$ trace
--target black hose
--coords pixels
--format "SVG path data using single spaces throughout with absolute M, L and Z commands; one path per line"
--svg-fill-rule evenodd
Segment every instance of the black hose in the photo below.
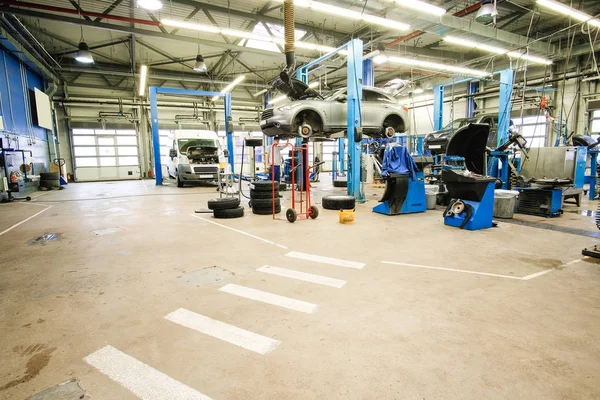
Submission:
M 243 193 L 242 186 L 242 177 L 244 161 L 245 144 L 245 140 L 243 140 L 242 143 L 242 148 L 241 163 L 241 167 L 239 177 L 239 191 L 242 196 L 250 200 L 251 198 Z

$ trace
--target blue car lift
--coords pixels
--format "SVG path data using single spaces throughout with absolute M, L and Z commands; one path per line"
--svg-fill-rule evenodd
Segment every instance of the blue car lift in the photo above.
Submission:
M 231 98 L 231 94 L 227 93 L 169 88 L 155 87 L 153 86 L 149 88 L 149 96 L 151 108 L 151 116 L 152 138 L 154 157 L 155 181 L 157 186 L 162 185 L 163 181 L 161 162 L 158 115 L 157 94 L 164 94 L 184 96 L 209 97 L 224 97 L 225 109 L 225 128 L 227 140 L 228 157 L 228 161 L 231 167 L 231 171 L 234 172 L 234 147 L 232 126 L 230 122 L 232 110 Z
M 297 79 L 308 84 L 308 77 L 311 72 L 310 68 L 318 65 L 340 53 L 340 51 L 347 50 L 347 122 L 348 156 L 349 156 L 347 170 L 348 174 L 347 185 L 347 193 L 355 197 L 357 201 L 364 202 L 365 198 L 360 186 L 361 170 L 361 141 L 356 141 L 355 134 L 362 131 L 361 116 L 361 107 L 360 103 L 362 99 L 363 63 L 362 59 L 363 53 L 363 42 L 359 39 L 353 39 L 337 49 L 314 60 L 298 68 L 296 75 Z M 344 173 L 344 161 L 345 157 L 344 140 L 343 138 L 338 141 L 339 172 Z

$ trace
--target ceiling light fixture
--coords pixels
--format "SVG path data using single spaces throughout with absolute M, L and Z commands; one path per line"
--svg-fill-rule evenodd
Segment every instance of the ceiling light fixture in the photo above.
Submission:
M 308 89 L 309 88 L 313 89 L 319 86 L 320 84 L 320 82 L 318 81 L 316 81 L 311 83 L 308 85 Z
M 403 57 L 392 56 L 388 57 L 388 62 L 389 62 L 426 70 L 431 70 L 456 74 L 475 77 L 484 77 L 492 75 L 492 74 L 485 71 L 472 69 L 456 66 L 436 63 Z
M 498 14 L 496 6 L 496 0 L 483 0 L 480 8 L 476 16 L 475 20 L 480 23 L 486 24 L 495 21 L 495 19 Z
M 139 93 L 139 97 L 144 97 L 147 78 L 147 66 L 145 65 L 141 65 L 140 72 Z
M 93 56 L 89 50 L 89 46 L 83 40 L 79 43 L 78 48 L 78 52 L 76 53 L 75 60 L 81 63 L 88 64 L 94 63 L 94 61 Z
M 450 43 L 466 47 L 473 48 L 492 53 L 501 55 L 505 54 L 512 58 L 521 59 L 540 64 L 549 65 L 553 63 L 552 61 L 547 59 L 522 53 L 519 51 L 510 51 L 506 49 L 481 43 L 474 41 L 460 38 L 452 36 L 445 36 L 443 40 Z
M 198 54 L 196 58 L 196 60 L 193 70 L 200 73 L 206 73 L 207 71 L 207 67 L 204 61 L 204 59 L 202 55 Z
M 575 20 L 586 23 L 597 28 L 600 28 L 600 20 L 592 17 L 591 15 L 582 12 L 555 1 L 551 0 L 537 0 L 537 4 L 544 7 L 548 8 L 552 11 L 558 12 L 558 13 L 569 16 Z
M 294 6 L 302 8 L 306 8 L 338 16 L 361 21 L 385 27 L 387 29 L 392 29 L 404 31 L 410 30 L 410 25 L 400 22 L 380 17 L 351 10 L 345 8 L 310 0 L 294 0 Z
M 148 10 L 153 11 L 160 10 L 163 6 L 162 1 L 160 0 L 137 0 L 137 3 L 138 7 Z
M 447 12 L 445 9 L 419 0 L 396 0 L 396 3 L 402 7 L 413 9 L 424 13 L 431 14 L 439 16 L 443 15 Z
M 236 78 L 223 89 L 219 92 L 222 94 L 228 93 L 229 92 L 238 84 L 245 79 L 245 75 L 241 75 Z M 212 98 L 213 102 L 217 100 L 220 96 L 217 95 Z
M 253 94 L 252 97 L 255 98 L 269 91 L 267 90 L 269 89 L 263 89 Z

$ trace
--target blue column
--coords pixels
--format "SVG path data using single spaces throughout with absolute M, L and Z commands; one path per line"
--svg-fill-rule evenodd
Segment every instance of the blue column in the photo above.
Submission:
M 359 201 L 364 202 L 365 200 L 360 191 L 361 153 L 361 143 L 355 141 L 355 128 L 361 128 L 361 110 L 360 103 L 362 99 L 362 80 L 363 74 L 362 53 L 363 45 L 361 39 L 352 39 L 348 45 L 347 72 L 347 131 L 349 160 L 348 173 L 348 186 L 347 188 L 348 194 L 353 196 Z
M 162 175 L 162 171 L 160 149 L 158 117 L 157 100 L 157 87 L 149 87 L 149 93 L 151 109 L 151 120 L 152 138 L 154 157 L 155 185 L 162 185 L 163 178 Z
M 366 86 L 375 86 L 374 73 L 374 67 L 373 60 L 371 59 L 366 59 L 364 60 L 363 61 L 363 85 Z
M 224 98 L 225 118 L 226 123 L 225 124 L 226 128 L 225 128 L 227 140 L 227 146 L 229 153 L 228 160 L 231 167 L 231 171 L 235 172 L 234 166 L 235 148 L 234 149 L 233 133 L 230 121 L 230 117 L 232 113 L 231 93 L 226 93 Z
M 473 97 L 468 97 L 467 102 L 467 113 L 466 117 L 469 118 L 474 117 L 475 107 L 475 102 Z M 479 90 L 479 82 L 471 81 L 467 83 L 468 87 L 468 94 L 472 95 L 473 94 L 477 93 Z
M 434 130 L 441 130 L 443 127 L 443 110 L 444 90 L 444 86 L 435 86 L 434 89 L 434 109 L 433 111 L 434 115 L 433 120 L 434 118 Z
M 499 103 L 499 113 L 497 137 L 497 145 L 499 146 L 505 142 L 508 138 L 508 132 L 512 107 L 511 98 L 512 100 L 513 79 L 514 73 L 512 69 L 507 69 L 500 71 Z

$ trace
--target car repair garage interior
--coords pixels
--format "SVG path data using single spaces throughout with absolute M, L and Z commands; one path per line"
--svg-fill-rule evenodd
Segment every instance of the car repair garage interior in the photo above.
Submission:
M 0 0 L 0 399 L 60 399 L 600 399 L 600 165 L 600 1 L 589 0 Z

